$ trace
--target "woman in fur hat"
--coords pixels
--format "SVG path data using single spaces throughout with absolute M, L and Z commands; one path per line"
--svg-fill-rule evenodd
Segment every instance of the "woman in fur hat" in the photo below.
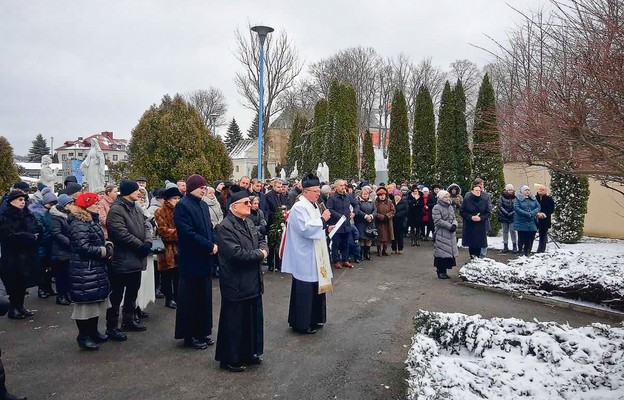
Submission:
M 160 208 L 156 210 L 154 217 L 156 221 L 159 236 L 162 238 L 166 252 L 158 254 L 158 268 L 161 273 L 161 289 L 166 298 L 165 306 L 173 309 L 177 309 L 178 287 L 178 270 L 177 266 L 178 240 L 177 230 L 174 221 L 174 208 L 181 198 L 182 195 L 177 187 L 173 186 L 163 192 L 164 203 Z
M 377 255 L 379 256 L 383 255 L 388 257 L 387 246 L 388 242 L 390 242 L 394 239 L 393 218 L 395 214 L 395 207 L 393 202 L 388 195 L 388 189 L 385 187 L 381 187 L 376 191 L 377 197 L 375 203 L 377 212 L 376 217 L 376 225 L 378 233 L 377 242 Z

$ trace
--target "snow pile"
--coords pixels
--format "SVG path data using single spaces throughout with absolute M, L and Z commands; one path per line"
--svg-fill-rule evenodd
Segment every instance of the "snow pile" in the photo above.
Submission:
M 406 361 L 409 374 L 408 383 L 408 400 L 439 399 L 569 399 L 624 399 L 624 328 L 614 328 L 599 323 L 577 329 L 551 322 L 527 322 L 517 319 L 484 319 L 479 315 L 437 313 L 420 310 L 414 318 L 416 333 Z
M 563 249 L 555 250 L 529 257 L 520 257 L 505 264 L 486 258 L 473 260 L 462 267 L 459 272 L 460 278 L 468 282 L 506 289 L 541 295 L 559 296 L 611 306 L 616 309 L 624 309 L 624 253 L 623 249 L 609 251 L 571 250 L 567 247 Z

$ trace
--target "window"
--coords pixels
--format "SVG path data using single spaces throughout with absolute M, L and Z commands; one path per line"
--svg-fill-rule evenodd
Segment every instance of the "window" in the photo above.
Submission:
M 73 157 L 75 155 L 73 154 L 75 153 L 72 152 L 68 153 L 69 158 L 70 157 Z
M 124 155 L 124 160 L 128 160 L 129 159 L 127 154 Z
M 67 159 L 67 155 L 66 154 L 62 154 L 62 161 L 66 161 Z
M 83 155 L 83 153 L 77 153 L 78 158 L 79 157 L 82 157 Z
M 238 174 L 239 171 L 239 166 L 237 165 L 235 169 Z
M 108 153 L 104 153 L 104 155 L 105 159 L 109 159 L 109 154 Z
M 113 155 L 113 161 L 118 161 L 118 155 Z

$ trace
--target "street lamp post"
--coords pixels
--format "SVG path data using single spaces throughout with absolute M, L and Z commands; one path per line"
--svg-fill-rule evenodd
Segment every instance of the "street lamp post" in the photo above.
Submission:
M 262 157 L 263 153 L 263 93 L 264 89 L 263 86 L 264 64 L 264 43 L 268 34 L 274 31 L 273 28 L 266 26 L 255 26 L 250 29 L 258 34 L 260 47 L 259 70 L 259 96 L 258 119 L 258 156 L 257 175 L 258 179 L 263 179 Z

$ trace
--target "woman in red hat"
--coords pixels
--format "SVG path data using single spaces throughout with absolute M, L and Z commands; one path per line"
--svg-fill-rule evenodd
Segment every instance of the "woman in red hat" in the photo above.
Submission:
M 98 207 L 98 195 L 94 193 L 82 193 L 76 200 L 74 205 L 67 205 L 69 212 L 70 237 L 72 244 L 72 257 L 70 261 L 68 272 L 69 284 L 69 295 L 74 304 L 74 309 L 71 317 L 75 320 L 79 330 L 77 340 L 79 347 L 88 350 L 98 350 L 98 344 L 107 340 L 107 336 L 98 331 L 99 316 L 106 316 L 106 310 L 110 307 L 109 296 L 109 284 L 106 263 L 113 257 L 113 243 L 105 241 L 104 234 L 99 222 Z

